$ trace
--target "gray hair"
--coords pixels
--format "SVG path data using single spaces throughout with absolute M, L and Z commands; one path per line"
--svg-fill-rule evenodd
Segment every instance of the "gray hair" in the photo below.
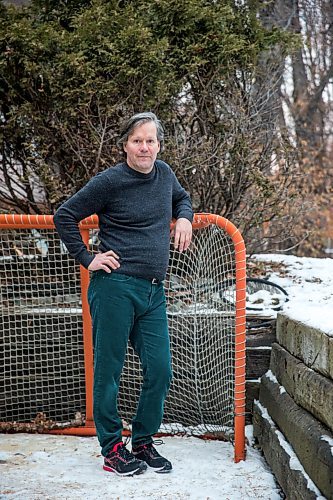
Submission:
M 120 132 L 120 137 L 117 142 L 118 147 L 123 150 L 123 145 L 127 142 L 129 137 L 133 132 L 135 128 L 143 124 L 148 122 L 152 122 L 156 125 L 157 133 L 157 138 L 160 144 L 160 151 L 163 151 L 164 143 L 164 130 L 162 125 L 160 121 L 154 113 L 150 112 L 143 112 L 134 115 L 125 122 L 122 126 Z

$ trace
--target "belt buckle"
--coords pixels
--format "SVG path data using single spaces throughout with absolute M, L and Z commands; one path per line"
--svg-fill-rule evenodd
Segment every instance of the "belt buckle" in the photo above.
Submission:
M 151 282 L 153 284 L 158 284 L 159 282 L 159 280 L 155 278 L 153 278 Z

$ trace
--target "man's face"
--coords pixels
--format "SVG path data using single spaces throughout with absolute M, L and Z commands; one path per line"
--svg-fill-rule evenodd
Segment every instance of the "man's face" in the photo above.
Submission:
M 160 150 L 160 144 L 157 138 L 157 132 L 156 125 L 152 122 L 148 122 L 136 127 L 124 145 L 124 150 L 127 156 L 127 164 L 133 169 L 142 173 L 149 173 L 152 169 L 158 153 Z

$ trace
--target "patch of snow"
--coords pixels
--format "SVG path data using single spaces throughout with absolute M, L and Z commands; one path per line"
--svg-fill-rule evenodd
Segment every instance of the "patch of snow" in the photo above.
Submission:
M 276 377 L 272 372 L 271 370 L 268 370 L 265 374 L 272 382 L 279 385 L 280 394 L 286 393 L 287 392 L 285 388 L 281 385 L 279 383 Z
M 321 259 L 277 254 L 258 254 L 252 257 L 258 261 L 280 263 L 284 265 L 285 271 L 282 276 L 278 271 L 271 272 L 267 278 L 271 281 L 281 286 L 287 291 L 289 298 L 289 302 L 285 303 L 283 307 L 284 313 L 292 319 L 302 322 L 311 327 L 319 329 L 328 335 L 333 336 L 333 324 L 332 320 L 333 306 L 333 258 L 325 258 Z
M 333 439 L 331 437 L 324 435 L 322 437 L 321 435 L 321 440 L 327 441 L 331 448 L 331 452 L 333 456 Z
M 247 294 L 246 300 L 247 302 L 247 306 L 256 309 L 257 307 L 260 311 L 262 308 L 269 309 L 274 309 L 283 305 L 287 300 L 287 296 L 280 294 L 272 294 L 266 290 L 259 290 L 251 294 Z
M 149 469 L 142 475 L 131 477 L 120 477 L 102 470 L 103 461 L 97 439 L 92 437 L 58 436 L 34 434 L 3 434 L 1 438 L 2 454 L 0 484 L 0 498 L 5 499 L 54 500 L 73 499 L 98 500 L 102 498 L 125 500 L 198 500 L 209 499 L 213 500 L 228 499 L 232 500 L 247 499 L 280 500 L 279 489 L 269 468 L 259 451 L 249 446 L 247 450 L 247 460 L 235 464 L 233 460 L 234 449 L 230 442 L 206 441 L 193 437 L 164 437 L 165 444 L 158 449 L 173 462 L 173 471 L 169 474 L 157 474 Z M 251 430 L 248 425 L 247 432 L 251 437 Z
M 251 447 L 252 446 L 253 446 L 255 442 L 254 436 L 253 433 L 253 425 L 246 425 L 245 428 L 245 434 L 248 441 Z
M 266 408 L 257 400 L 254 401 L 254 402 L 258 407 L 260 410 L 262 417 L 266 419 L 270 424 L 270 425 L 275 427 L 275 423 L 274 422 L 270 416 Z

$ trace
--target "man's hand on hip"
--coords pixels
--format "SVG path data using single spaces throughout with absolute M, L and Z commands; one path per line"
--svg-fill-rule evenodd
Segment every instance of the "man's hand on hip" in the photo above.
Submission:
M 112 273 L 111 269 L 117 269 L 121 266 L 118 261 L 119 257 L 114 251 L 110 250 L 104 253 L 100 253 L 96 254 L 93 260 L 90 264 L 88 268 L 91 271 L 103 270 L 108 273 Z
M 174 236 L 174 248 L 180 252 L 186 251 L 190 244 L 192 237 L 192 223 L 188 219 L 184 218 L 179 218 L 176 222 L 171 234 L 171 236 Z

